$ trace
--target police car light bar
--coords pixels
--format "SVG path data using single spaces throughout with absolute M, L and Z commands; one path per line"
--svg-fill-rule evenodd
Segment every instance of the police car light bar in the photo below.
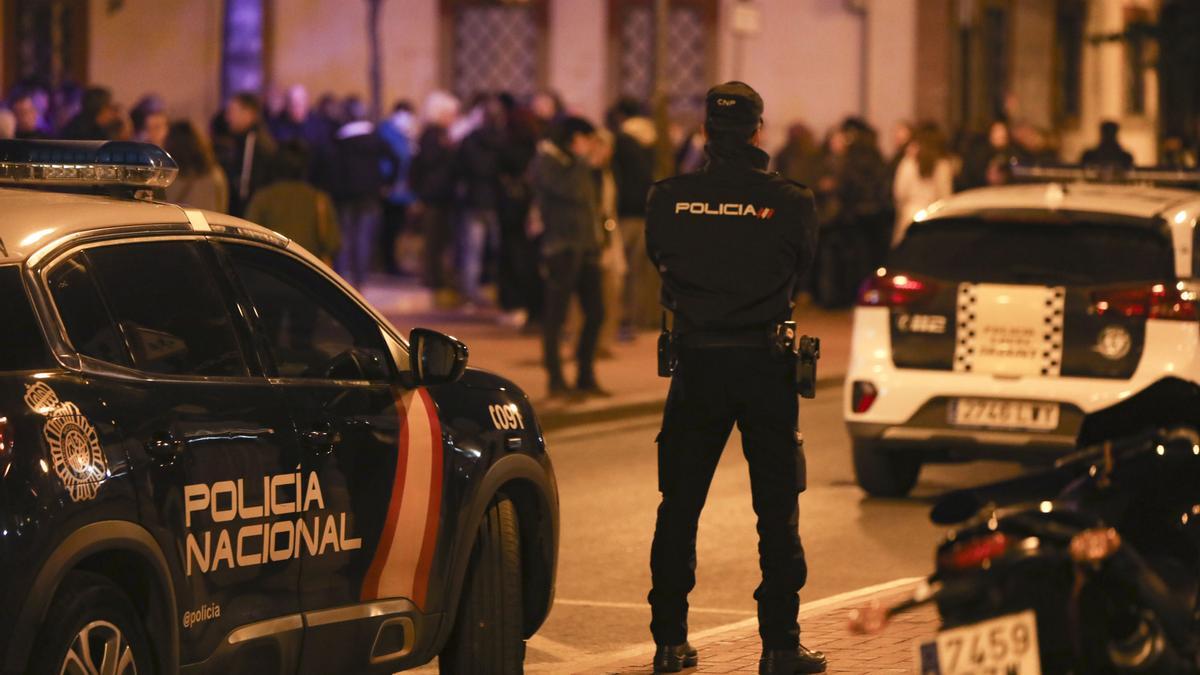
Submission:
M 123 141 L 4 140 L 0 140 L 0 184 L 34 187 L 39 186 L 163 188 L 173 183 L 179 168 L 167 152 L 152 144 Z
M 1200 171 L 1163 168 L 1124 168 L 1113 165 L 1025 165 L 1014 162 L 1010 167 L 1014 179 L 1032 182 L 1044 181 L 1065 182 L 1092 182 L 1125 183 L 1152 185 L 1200 185 Z

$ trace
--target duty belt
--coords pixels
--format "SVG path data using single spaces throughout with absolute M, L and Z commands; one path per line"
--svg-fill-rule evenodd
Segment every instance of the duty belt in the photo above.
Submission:
M 772 332 L 767 326 L 762 328 L 715 331 L 699 331 L 689 332 L 678 335 L 678 344 L 684 348 L 717 348 L 736 347 L 767 348 L 771 347 L 772 339 Z
M 820 354 L 820 342 L 818 338 L 799 335 L 794 321 L 786 321 L 756 329 L 751 328 L 714 331 L 693 331 L 678 333 L 668 330 L 664 312 L 663 329 L 658 342 L 658 374 L 663 377 L 671 377 L 675 374 L 680 349 L 733 348 L 765 348 L 778 355 L 794 358 L 797 394 L 805 398 L 814 398 L 816 390 L 816 367 Z

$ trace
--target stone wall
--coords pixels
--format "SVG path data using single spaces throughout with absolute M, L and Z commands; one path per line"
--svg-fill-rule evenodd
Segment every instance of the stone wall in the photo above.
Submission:
M 90 2 L 89 75 L 90 82 L 110 87 L 118 101 L 130 108 L 144 94 L 152 92 L 163 97 L 172 116 L 189 117 L 203 124 L 220 106 L 220 75 L 222 20 L 221 3 L 207 0 L 125 0 L 119 10 L 110 13 L 107 2 Z

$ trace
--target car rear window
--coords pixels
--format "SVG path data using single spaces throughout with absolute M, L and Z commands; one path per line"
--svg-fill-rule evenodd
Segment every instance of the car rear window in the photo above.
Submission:
M 1079 221 L 1057 222 L 1010 221 L 995 219 L 946 219 L 914 225 L 888 260 L 891 268 L 948 280 L 993 283 L 1036 283 L 1072 285 L 1099 285 L 1175 278 L 1173 252 L 1169 239 L 1162 233 L 1143 225 L 1120 225 Z
M 30 370 L 49 367 L 51 362 L 46 344 L 22 283 L 18 265 L 0 266 L 0 314 L 4 335 L 0 343 L 0 371 Z

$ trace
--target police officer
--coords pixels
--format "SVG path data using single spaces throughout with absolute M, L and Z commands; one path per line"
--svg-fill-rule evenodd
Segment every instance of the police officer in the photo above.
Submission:
M 699 171 L 655 183 L 648 198 L 647 249 L 663 280 L 662 305 L 673 315 L 674 370 L 658 445 L 660 502 L 651 556 L 651 630 L 656 643 L 655 672 L 673 672 L 696 665 L 699 655 L 687 642 L 687 596 L 695 584 L 695 545 L 698 521 L 717 463 L 735 422 L 739 428 L 750 472 L 753 504 L 756 513 L 762 581 L 755 592 L 763 650 L 759 673 L 819 673 L 827 667 L 824 655 L 799 645 L 799 589 L 805 584 L 807 568 L 798 532 L 798 496 L 805 486 L 805 463 L 799 439 L 795 356 L 791 349 L 773 349 L 792 314 L 794 286 L 810 265 L 816 246 L 817 222 L 812 191 L 767 170 L 769 156 L 759 148 L 763 100 L 752 88 L 742 82 L 730 82 L 710 88 L 706 96 L 706 165 Z

